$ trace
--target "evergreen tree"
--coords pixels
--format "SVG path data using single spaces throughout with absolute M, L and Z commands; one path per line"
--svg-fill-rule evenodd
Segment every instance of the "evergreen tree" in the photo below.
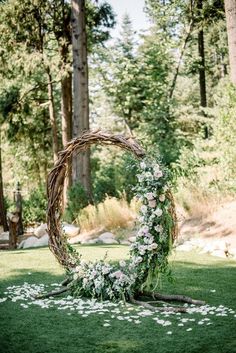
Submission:
M 228 42 L 229 50 L 230 70 L 232 83 L 236 84 L 236 32 L 236 0 L 225 0 L 225 8 L 227 27 Z

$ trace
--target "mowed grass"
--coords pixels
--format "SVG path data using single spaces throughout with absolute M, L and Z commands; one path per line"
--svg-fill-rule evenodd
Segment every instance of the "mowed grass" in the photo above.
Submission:
M 23 309 L 18 302 L 13 303 L 9 300 L 0 304 L 0 353 L 7 353 L 124 353 L 236 353 L 236 317 L 232 315 L 222 317 L 218 316 L 211 317 L 212 325 L 206 326 L 193 323 L 191 332 L 187 332 L 185 328 L 175 325 L 171 327 L 172 335 L 167 334 L 170 328 L 157 325 L 150 316 L 142 320 L 142 324 L 138 325 L 125 321 L 114 320 L 109 328 L 103 326 L 105 315 L 91 315 L 87 317 L 82 317 L 76 313 L 69 316 L 63 311 L 55 308 L 45 309 L 35 306 L 31 306 L 27 309 Z M 179 253 L 172 255 L 170 261 L 175 281 L 170 283 L 163 279 L 161 292 L 166 293 L 185 294 L 205 301 L 212 306 L 224 305 L 236 310 L 236 262 L 193 253 Z M 20 285 L 25 282 L 50 284 L 62 280 L 64 272 L 48 249 L 38 249 L 0 252 L 0 298 L 4 296 L 4 292 L 8 286 Z M 84 258 L 93 260 L 103 258 L 106 253 L 111 260 L 119 260 L 128 256 L 128 248 L 124 246 L 83 246 L 77 247 Z M 184 318 L 191 314 L 183 314 Z M 190 316 L 195 317 L 196 313 Z

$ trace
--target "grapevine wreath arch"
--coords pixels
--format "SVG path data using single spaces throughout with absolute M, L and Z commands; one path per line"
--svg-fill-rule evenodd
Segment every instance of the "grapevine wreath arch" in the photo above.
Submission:
M 204 303 L 185 296 L 173 295 L 165 295 L 155 292 L 156 286 L 153 279 L 158 279 L 160 274 L 168 271 L 168 256 L 171 246 L 177 235 L 177 225 L 174 201 L 169 187 L 167 171 L 161 169 L 159 164 L 154 160 L 147 157 L 142 147 L 132 138 L 97 130 L 95 131 L 86 131 L 66 145 L 65 150 L 61 151 L 54 167 L 49 174 L 47 182 L 48 205 L 47 214 L 47 222 L 49 238 L 49 246 L 59 263 L 65 268 L 67 276 L 60 289 L 40 296 L 41 298 L 60 294 L 69 290 L 75 296 L 92 297 L 104 300 L 124 300 L 150 308 L 154 308 L 153 304 L 160 300 L 173 301 L 175 300 L 195 304 Z M 64 182 L 72 155 L 81 153 L 93 144 L 108 145 L 114 145 L 131 152 L 136 157 L 141 160 L 136 191 L 142 203 L 139 220 L 140 228 L 137 233 L 136 240 L 130 247 L 130 259 L 116 264 L 108 263 L 101 259 L 95 263 L 83 261 L 78 253 L 68 244 L 61 225 L 61 218 L 63 210 L 63 192 Z M 187 308 L 174 306 L 168 307 L 155 306 L 155 309 L 185 312 Z M 140 301 L 146 297 L 151 297 L 153 301 Z

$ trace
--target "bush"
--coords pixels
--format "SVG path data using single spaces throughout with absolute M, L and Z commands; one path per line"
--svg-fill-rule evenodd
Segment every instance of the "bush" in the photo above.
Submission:
M 47 201 L 46 192 L 41 186 L 40 188 L 32 190 L 30 195 L 29 198 L 25 200 L 23 198 L 23 221 L 26 225 L 31 223 L 38 222 L 46 222 L 46 217 Z
M 102 229 L 111 230 L 119 228 L 123 228 L 128 226 L 133 223 L 137 215 L 137 211 L 139 207 L 138 203 L 135 199 L 128 203 L 124 195 L 119 199 L 112 197 L 107 196 L 105 200 L 96 206 L 92 205 L 89 205 L 82 210 L 79 214 L 76 220 L 81 227 L 81 231 L 88 231 L 96 229 Z
M 221 201 L 235 195 L 236 189 L 235 173 L 236 165 L 236 151 L 235 147 L 236 133 L 236 126 L 235 122 L 236 110 L 236 89 L 230 85 L 224 86 L 219 88 L 215 98 L 216 103 L 215 107 L 210 109 L 211 114 L 215 117 L 211 121 L 211 135 L 209 139 L 205 139 L 197 137 L 194 139 L 191 148 L 182 148 L 180 157 L 173 167 L 177 181 L 177 193 L 176 191 L 177 201 L 192 215 L 201 215 L 201 213 L 206 213 Z
M 88 198 L 86 192 L 82 186 L 80 182 L 77 182 L 69 189 L 68 194 L 68 202 L 67 207 L 65 211 L 64 218 L 69 223 L 73 222 L 78 215 L 81 209 L 82 209 L 88 205 Z
M 93 171 L 93 188 L 94 200 L 95 204 L 99 203 L 105 200 L 106 196 L 117 197 L 119 198 L 124 192 L 128 201 L 130 201 L 134 196 L 133 187 L 136 183 L 136 179 L 137 163 L 136 159 L 129 153 L 122 153 L 118 152 L 103 156 L 102 153 L 97 160 L 96 167 Z

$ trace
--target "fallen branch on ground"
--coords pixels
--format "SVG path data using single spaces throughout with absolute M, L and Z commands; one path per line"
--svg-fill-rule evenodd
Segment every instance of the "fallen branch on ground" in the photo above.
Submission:
M 130 302 L 133 304 L 141 306 L 147 309 L 153 310 L 155 311 L 170 312 L 185 313 L 187 312 L 187 308 L 183 307 L 159 307 L 149 304 L 151 302 L 146 302 L 134 299 L 135 298 L 130 298 Z
M 64 287 L 58 290 L 52 291 L 44 294 L 40 294 L 36 296 L 35 295 L 35 299 L 44 299 L 55 296 L 59 295 L 69 290 L 71 288 L 67 287 Z
M 199 305 L 204 305 L 205 303 L 204 301 L 192 299 L 192 298 L 187 296 L 181 295 L 167 295 L 161 294 L 157 292 L 152 292 L 144 291 L 139 293 L 140 296 L 144 296 L 151 297 L 154 299 L 160 299 L 160 300 L 169 302 L 170 301 L 177 301 L 186 303 L 190 304 Z

